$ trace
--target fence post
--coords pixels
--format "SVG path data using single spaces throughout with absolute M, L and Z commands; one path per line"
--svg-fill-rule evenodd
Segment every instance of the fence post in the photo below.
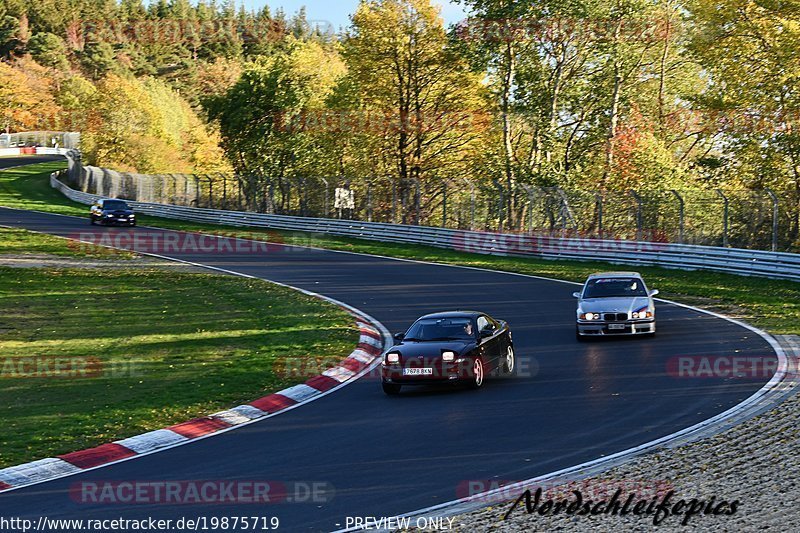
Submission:
M 298 186 L 298 190 L 299 210 L 300 216 L 304 217 L 308 216 L 308 193 L 307 180 L 305 176 L 297 178 Z
M 729 227 L 729 200 L 725 194 L 723 193 L 721 189 L 716 189 L 716 193 L 723 201 L 723 247 L 729 247 L 728 233 Z
M 329 181 L 325 178 L 321 178 L 321 180 L 325 185 L 324 199 L 323 208 L 323 218 L 327 218 L 328 216 L 329 191 Z
M 420 184 L 418 178 L 411 178 L 415 184 L 415 194 L 414 198 L 415 204 L 415 225 L 419 226 L 420 222 L 420 208 L 421 210 L 420 203 L 421 198 L 420 195 Z
M 397 189 L 395 179 L 391 177 L 387 177 L 391 184 L 392 190 L 392 218 L 391 223 L 396 224 L 397 222 Z
M 536 194 L 536 190 L 535 186 L 531 185 L 524 184 L 520 184 L 524 190 L 528 193 L 528 232 L 533 235 L 533 215 L 534 203 Z
M 228 210 L 227 193 L 227 174 L 219 172 L 216 174 L 222 178 L 223 186 L 222 205 L 222 209 Z
M 441 228 L 446 228 L 447 218 L 447 180 L 444 178 L 442 188 L 443 186 L 443 216 Z
M 771 248 L 773 252 L 778 252 L 778 243 L 779 221 L 779 201 L 777 196 L 772 189 L 766 187 L 766 191 L 772 200 L 773 204 L 772 236 L 772 246 Z
M 367 182 L 367 216 L 368 222 L 372 222 L 372 182 L 371 180 Z
M 568 221 L 571 221 L 577 233 L 577 223 L 573 215 L 566 193 L 560 187 L 556 187 L 555 190 L 559 197 L 561 202 L 562 233 L 562 237 L 566 237 Z
M 499 221 L 498 232 L 502 233 L 504 229 L 504 218 L 505 196 L 505 192 L 503 186 L 497 180 L 493 180 L 498 189 L 500 194 L 499 197 L 499 209 L 498 213 Z
M 599 239 L 603 239 L 603 201 L 603 195 L 599 192 L 595 192 L 594 194 L 597 210 L 597 231 Z
M 213 181 L 210 175 L 206 174 L 205 173 L 204 177 L 208 180 L 209 190 L 209 207 L 210 209 L 214 209 L 213 185 Z
M 679 244 L 684 244 L 685 228 L 685 203 L 683 198 L 678 191 L 672 189 L 671 193 L 675 196 L 679 203 Z
M 237 210 L 242 212 L 242 179 L 240 174 L 236 174 L 237 190 Z
M 474 232 L 475 226 L 476 202 L 475 187 L 474 183 L 465 177 L 461 178 L 469 185 L 470 189 L 470 207 L 471 211 L 470 218 L 470 230 Z
M 277 214 L 275 198 L 275 183 L 273 179 L 269 179 L 267 183 L 267 188 L 269 199 L 269 214 Z
M 629 190 L 631 196 L 635 199 L 637 206 L 636 218 L 637 232 L 637 241 L 642 241 L 643 237 L 643 227 L 642 204 L 642 199 L 640 195 L 634 190 Z

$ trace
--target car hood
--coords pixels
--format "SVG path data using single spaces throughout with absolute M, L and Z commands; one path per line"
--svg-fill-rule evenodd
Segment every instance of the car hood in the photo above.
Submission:
M 580 311 L 585 313 L 589 312 L 596 313 L 611 312 L 622 313 L 635 311 L 651 304 L 649 297 L 634 297 L 632 298 L 605 298 L 582 300 L 579 304 Z
M 423 357 L 428 358 L 441 356 L 442 351 L 452 351 L 458 354 L 462 354 L 474 347 L 475 341 L 444 341 L 442 342 L 404 342 L 393 347 L 389 352 L 400 352 L 403 358 Z

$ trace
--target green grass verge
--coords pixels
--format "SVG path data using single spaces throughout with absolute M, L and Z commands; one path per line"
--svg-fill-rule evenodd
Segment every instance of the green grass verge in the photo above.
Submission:
M 76 258 L 109 259 L 117 260 L 122 259 L 132 259 L 138 256 L 135 253 L 107 248 L 86 243 L 78 245 L 73 245 L 61 238 L 44 234 L 38 234 L 23 230 L 0 228 L 0 235 L 2 235 L 2 242 L 0 242 L 0 253 L 7 255 L 17 255 L 21 256 L 39 254 L 44 254 Z
M 720 273 L 679 271 L 655 267 L 639 267 L 638 270 L 646 276 L 650 285 L 661 290 L 663 297 L 716 310 L 748 320 L 755 325 L 776 334 L 789 334 L 800 333 L 800 283 L 738 276 Z M 249 230 L 150 217 L 140 217 L 140 224 L 173 229 L 196 231 L 235 231 L 237 235 L 248 236 L 257 239 L 280 239 L 287 243 L 460 265 L 523 273 L 581 282 L 589 273 L 614 267 L 602 262 L 552 261 L 536 259 L 498 257 L 464 253 L 431 247 L 386 243 L 306 233 Z M 47 185 L 47 175 L 43 170 L 50 172 L 53 166 L 40 168 L 30 167 L 0 173 L 0 205 L 7 205 L 19 197 L 28 208 L 86 216 L 86 208 L 68 200 Z
M 127 261 L 119 261 L 114 270 L 64 269 L 19 269 L 0 267 L 0 421 L 0 468 L 98 445 L 225 409 L 305 380 L 281 369 L 327 356 L 334 360 L 347 357 L 359 338 L 351 317 L 336 306 L 267 282 L 227 276 L 185 273 L 147 268 L 126 268 Z M 65 240 L 31 233 L 0 229 L 0 255 L 19 252 L 20 245 L 56 255 L 76 255 Z M 42 375 L 33 365 L 53 364 L 56 359 L 77 366 L 77 373 L 48 371 Z

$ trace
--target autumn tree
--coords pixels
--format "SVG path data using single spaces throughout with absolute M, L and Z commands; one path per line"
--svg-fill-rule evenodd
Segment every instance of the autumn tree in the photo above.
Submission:
M 728 179 L 748 187 L 772 187 L 793 193 L 786 199 L 794 204 L 791 210 L 791 239 L 796 242 L 800 236 L 800 101 L 800 11 L 796 2 L 768 2 L 720 0 L 694 0 L 690 5 L 693 27 L 692 50 L 710 76 L 711 85 L 700 101 L 708 117 L 716 125 L 725 149 L 720 155 L 735 163 L 728 171 Z
M 219 124 L 224 146 L 235 168 L 244 178 L 249 198 L 255 198 L 259 192 L 262 199 L 258 202 L 266 209 L 273 209 L 263 204 L 264 193 L 268 190 L 270 198 L 275 198 L 275 188 L 284 190 L 289 186 L 286 180 L 308 169 L 314 169 L 319 161 L 314 160 L 313 132 L 304 131 L 304 120 L 324 108 L 324 102 L 344 72 L 345 68 L 336 50 L 324 47 L 318 43 L 299 41 L 291 38 L 286 46 L 272 55 L 260 57 L 245 68 L 239 80 L 224 94 L 205 101 L 210 118 Z
M 350 78 L 357 91 L 359 110 L 367 114 L 372 113 L 388 119 L 374 133 L 381 141 L 381 151 L 390 166 L 387 170 L 399 178 L 404 199 L 410 194 L 412 181 L 419 183 L 434 180 L 430 185 L 435 188 L 445 179 L 460 175 L 468 165 L 470 154 L 484 126 L 486 106 L 479 76 L 470 71 L 464 59 L 458 56 L 450 46 L 439 11 L 427 0 L 366 0 L 361 2 L 352 18 L 352 28 L 344 43 L 344 52 Z M 410 221 L 407 210 L 403 216 Z

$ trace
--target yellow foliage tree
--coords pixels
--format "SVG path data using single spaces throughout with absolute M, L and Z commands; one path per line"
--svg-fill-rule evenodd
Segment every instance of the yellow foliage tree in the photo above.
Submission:
M 26 59 L 17 62 L 13 65 L 0 62 L 0 120 L 2 120 L 2 127 L 6 132 L 45 129 L 56 129 L 59 124 L 60 109 L 52 95 L 52 81 L 46 70 L 31 60 Z
M 207 131 L 204 125 L 187 103 L 175 92 L 162 82 L 154 79 L 137 80 L 111 74 L 102 80 L 98 88 L 97 99 L 87 131 L 83 139 L 83 148 L 90 163 L 126 171 L 137 171 L 143 173 L 185 173 L 227 170 L 214 134 Z

